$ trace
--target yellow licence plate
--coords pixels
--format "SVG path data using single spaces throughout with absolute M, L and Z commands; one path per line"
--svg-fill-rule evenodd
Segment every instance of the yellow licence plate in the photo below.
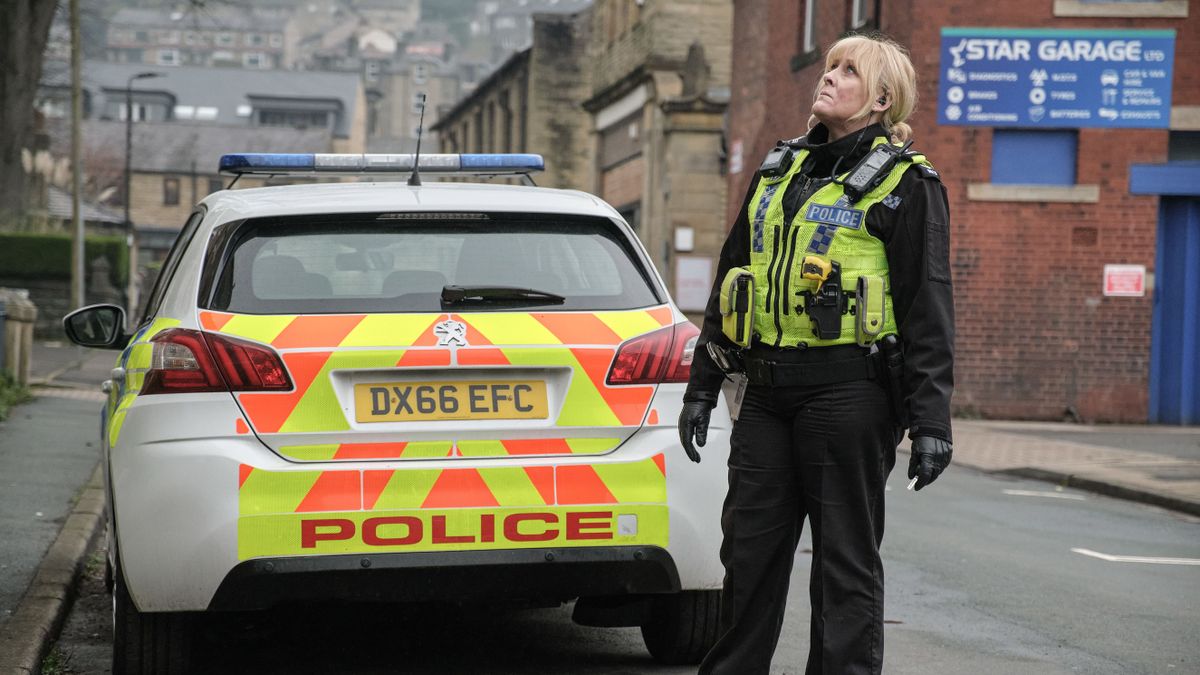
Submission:
M 545 381 L 440 381 L 355 384 L 356 421 L 361 422 L 389 422 L 467 419 L 543 419 L 549 416 Z

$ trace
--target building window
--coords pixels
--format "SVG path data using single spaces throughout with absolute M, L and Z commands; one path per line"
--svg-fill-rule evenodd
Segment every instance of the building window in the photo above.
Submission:
M 180 204 L 180 182 L 178 178 L 167 177 L 163 179 L 163 205 L 168 206 L 174 206 Z
M 265 126 L 284 126 L 300 128 L 307 128 L 311 127 L 322 128 L 328 126 L 328 113 L 315 111 L 280 111 L 264 110 L 259 113 L 259 124 Z
M 247 52 L 243 54 L 243 66 L 247 68 L 266 68 L 269 64 L 265 54 L 258 52 Z
M 1053 14 L 1057 17 L 1097 17 L 1130 18 L 1187 18 L 1189 0 L 1053 0 Z
M 1168 162 L 1174 162 L 1187 161 L 1200 162 L 1200 131 L 1173 130 L 1169 132 L 1168 153 Z
M 111 101 L 107 108 L 108 114 L 108 118 L 114 118 L 120 121 L 125 121 L 129 115 L 128 110 L 123 99 L 118 101 Z M 150 110 L 147 105 L 135 102 L 132 103 L 132 121 L 137 122 L 145 121 L 149 118 Z
M 377 61 L 368 61 L 364 64 L 365 72 L 365 78 L 369 81 L 373 82 L 377 80 L 380 70 L 380 63 Z
M 619 215 L 628 223 L 635 233 L 640 230 L 640 202 L 635 202 L 618 209 Z
M 220 191 L 224 189 L 224 185 L 222 179 L 218 178 L 208 178 L 208 194 L 211 194 Z
M 283 35 L 278 33 L 274 33 L 269 36 L 269 45 L 276 48 L 281 47 L 283 43 Z
M 802 53 L 807 54 L 816 50 L 815 25 L 815 8 L 816 0 L 805 0 L 802 28 Z
M 179 31 L 164 31 L 158 34 L 158 39 L 161 44 L 172 44 L 170 45 L 178 44 L 180 39 L 180 35 Z
M 422 84 L 426 82 L 428 75 L 427 65 L 422 63 L 414 64 L 413 73 L 413 79 L 416 84 Z
M 60 119 L 68 117 L 69 113 L 69 102 L 65 100 L 61 99 L 48 98 L 43 100 L 38 104 L 38 108 L 46 118 L 51 118 Z
M 1066 186 L 1075 185 L 1078 130 L 995 129 L 993 133 L 991 172 L 991 183 L 996 184 L 1048 185 Z
M 418 114 L 422 111 L 423 99 L 426 93 L 418 91 L 413 93 L 412 98 L 412 111 L 414 114 Z
M 175 49 L 159 49 L 157 56 L 157 61 L 158 65 L 171 66 L 179 65 L 179 52 Z
M 264 36 L 257 33 L 248 33 L 245 37 L 245 44 L 254 47 L 262 46 L 264 43 Z
M 232 47 L 235 41 L 233 33 L 223 33 L 218 34 L 216 37 L 216 45 L 224 47 Z
M 862 28 L 872 21 L 873 0 L 852 0 L 852 6 L 851 29 L 857 29 Z

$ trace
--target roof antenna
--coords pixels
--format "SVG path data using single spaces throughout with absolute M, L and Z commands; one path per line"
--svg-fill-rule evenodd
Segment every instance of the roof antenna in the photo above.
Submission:
M 420 115 L 417 132 L 417 143 L 414 161 L 413 171 L 407 182 L 408 186 L 422 186 L 419 174 L 419 163 L 421 138 L 423 131 L 423 117 L 425 109 L 426 96 L 425 93 L 421 93 L 420 104 Z

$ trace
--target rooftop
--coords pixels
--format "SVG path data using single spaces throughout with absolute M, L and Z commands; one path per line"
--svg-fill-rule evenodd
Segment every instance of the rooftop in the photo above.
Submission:
M 207 4 L 185 11 L 166 9 L 134 8 L 122 8 L 109 20 L 109 25 L 114 28 L 135 27 L 190 30 L 276 32 L 284 30 L 285 21 L 269 14 L 264 14 L 231 7 L 216 7 Z
M 248 126 L 247 117 L 252 97 L 288 99 L 334 100 L 340 103 L 342 112 L 334 132 L 337 137 L 348 137 L 358 101 L 361 84 L 357 74 L 306 71 L 260 70 L 235 68 L 173 67 L 112 63 L 88 60 L 84 64 L 84 86 L 94 94 L 122 97 L 130 77 L 141 72 L 159 72 L 161 77 L 133 82 L 133 90 L 141 92 L 163 92 L 174 96 L 176 105 L 216 108 L 215 124 Z M 45 77 L 42 82 L 49 85 L 60 84 Z

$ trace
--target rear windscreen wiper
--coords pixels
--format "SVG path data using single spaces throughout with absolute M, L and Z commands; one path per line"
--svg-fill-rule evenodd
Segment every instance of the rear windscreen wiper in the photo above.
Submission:
M 501 286 L 467 286 L 445 285 L 441 293 L 441 301 L 445 304 L 459 304 L 475 302 L 534 302 L 546 304 L 562 304 L 566 297 L 552 293 L 528 288 Z

